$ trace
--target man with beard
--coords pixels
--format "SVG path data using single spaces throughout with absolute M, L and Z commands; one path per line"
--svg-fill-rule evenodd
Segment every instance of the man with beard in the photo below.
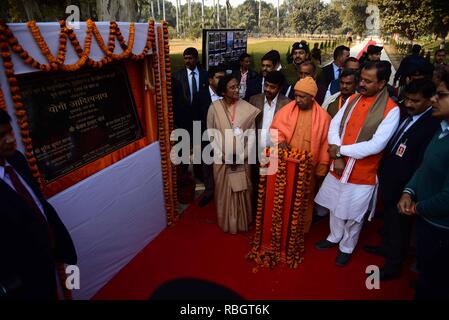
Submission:
M 327 138 L 327 134 L 330 122 L 330 117 L 314 99 L 318 89 L 314 79 L 310 77 L 305 77 L 297 82 L 294 88 L 295 96 L 295 100 L 284 106 L 275 116 L 270 129 L 272 137 L 278 136 L 276 143 L 281 147 L 286 148 L 290 146 L 300 151 L 306 151 L 312 153 L 312 163 L 311 178 L 309 186 L 310 191 L 307 200 L 308 205 L 304 214 L 305 218 L 304 232 L 307 233 L 310 229 L 314 207 L 314 196 L 324 177 L 328 171 L 329 163 L 329 156 L 327 152 L 328 147 Z
M 244 100 L 248 101 L 254 95 L 258 94 L 263 93 L 264 83 L 266 75 L 270 72 L 274 70 L 275 66 L 277 65 L 277 61 L 276 56 L 269 52 L 264 55 L 261 59 L 260 75 L 256 77 L 247 80 L 247 87 L 245 96 Z
M 310 60 L 310 54 L 309 47 L 305 41 L 300 41 L 302 42 L 297 42 L 293 44 L 291 54 L 292 59 L 292 63 L 287 65 L 282 71 L 285 77 L 288 84 L 294 86 L 299 78 L 299 66 L 304 62 Z
M 315 199 L 316 203 L 330 210 L 330 233 L 326 239 L 315 244 L 317 249 L 327 249 L 339 245 L 339 253 L 336 259 L 336 264 L 340 266 L 346 266 L 358 241 L 366 212 L 370 213 L 370 219 L 375 210 L 374 201 L 376 197 L 377 183 L 377 171 L 384 149 L 397 127 L 400 113 L 399 108 L 389 96 L 386 88 L 391 72 L 383 62 L 369 62 L 362 68 L 359 88 L 360 92 L 349 99 L 332 120 L 328 134 L 329 154 L 332 159 L 330 172 L 326 177 Z

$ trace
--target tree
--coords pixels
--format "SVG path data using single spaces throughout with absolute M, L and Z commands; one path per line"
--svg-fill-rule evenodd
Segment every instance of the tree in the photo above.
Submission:
M 288 18 L 290 22 L 295 28 L 295 32 L 302 33 L 309 32 L 312 34 L 319 28 L 321 23 L 318 18 L 319 14 L 323 9 L 323 5 L 320 0 L 288 0 L 289 10 L 289 14 Z
M 234 10 L 232 10 L 230 17 L 230 25 L 236 28 L 243 28 L 247 29 L 249 33 L 254 33 L 252 32 L 258 31 L 258 3 L 254 0 L 247 0 L 240 5 Z
M 430 0 L 379 0 L 378 3 L 381 16 L 381 26 L 384 31 L 394 33 L 398 33 L 408 38 L 411 44 L 416 37 L 429 31 L 432 25 L 432 8 L 430 5 Z
M 438 35 L 441 39 L 441 48 L 445 48 L 445 40 L 448 34 L 449 30 L 449 3 L 444 0 L 430 0 L 430 4 L 432 8 L 433 18 L 433 29 L 434 33 Z
M 342 24 L 339 13 L 332 8 L 331 5 L 326 5 L 320 12 L 318 16 L 318 20 L 320 21 L 320 25 L 319 29 L 328 33 L 340 27 Z
M 136 21 L 137 13 L 137 0 L 97 0 L 97 9 L 98 19 L 101 21 Z
M 343 6 L 343 9 L 345 13 L 343 20 L 344 24 L 352 29 L 356 34 L 362 35 L 366 28 L 366 23 L 368 16 L 366 12 L 368 1 L 366 0 L 347 0 Z

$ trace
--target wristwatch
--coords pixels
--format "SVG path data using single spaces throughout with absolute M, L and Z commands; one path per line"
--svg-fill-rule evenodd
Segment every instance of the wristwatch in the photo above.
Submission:
M 342 156 L 340 152 L 340 146 L 337 146 L 336 157 L 336 159 L 342 158 Z

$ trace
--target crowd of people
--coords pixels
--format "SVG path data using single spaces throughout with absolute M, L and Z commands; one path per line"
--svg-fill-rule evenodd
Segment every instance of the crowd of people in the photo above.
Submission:
M 250 69 L 252 56 L 244 53 L 240 58 L 240 68 L 229 70 L 223 66 L 210 67 L 206 72 L 198 63 L 198 51 L 188 47 L 183 54 L 185 67 L 173 75 L 173 103 L 175 127 L 192 133 L 194 121 L 200 121 L 203 134 L 206 129 L 215 130 L 216 136 L 206 133 L 210 141 L 204 141 L 199 147 L 204 150 L 214 143 L 229 153 L 213 154 L 214 162 L 194 166 L 194 175 L 204 181 L 205 191 L 198 205 L 204 206 L 214 199 L 220 229 L 231 234 L 248 231 L 254 218 L 257 187 L 259 178 L 258 162 L 250 163 L 251 154 L 265 147 L 294 148 L 311 154 L 312 166 L 306 210 L 304 216 L 306 233 L 327 216 L 329 220 L 329 235 L 314 246 L 321 251 L 338 246 L 336 265 L 345 266 L 350 261 L 366 220 L 371 218 L 376 212 L 382 214 L 383 224 L 379 246 L 365 245 L 364 250 L 386 258 L 380 273 L 380 281 L 399 278 L 411 247 L 415 248 L 419 280 L 416 286 L 416 299 L 447 299 L 449 295 L 449 159 L 449 70 L 445 63 L 445 50 L 436 50 L 433 65 L 420 56 L 421 47 L 415 46 L 412 55 L 404 58 L 391 84 L 391 62 L 380 60 L 382 47 L 369 45 L 362 61 L 350 56 L 350 48 L 341 45 L 335 49 L 332 62 L 322 68 L 316 50 L 314 56 L 305 40 L 292 45 L 290 65 L 281 66 L 279 52 L 271 50 L 260 59 L 260 73 Z M 3 255 L 0 265 L 0 298 L 33 299 L 56 299 L 64 294 L 56 268 L 62 264 L 77 264 L 77 254 L 71 237 L 55 210 L 45 199 L 35 182 L 24 155 L 18 152 L 9 114 L 0 108 L 0 194 L 1 198 L 0 251 Z M 180 181 L 188 179 L 190 164 L 178 165 Z M 254 150 L 246 132 L 257 129 Z
M 256 192 L 259 175 L 258 165 L 250 165 L 247 154 L 236 154 L 236 143 L 248 147 L 244 132 L 249 129 L 258 129 L 256 136 L 258 150 L 268 147 L 293 148 L 311 153 L 313 165 L 308 209 L 305 214 L 305 233 L 325 217 L 329 215 L 329 236 L 315 245 L 319 251 L 338 246 L 336 264 L 343 267 L 349 262 L 356 247 L 365 220 L 370 220 L 377 211 L 384 219 L 380 246 L 365 245 L 364 249 L 373 254 L 385 256 L 385 263 L 380 272 L 380 281 L 398 278 L 411 246 L 416 248 L 417 267 L 420 276 L 416 291 L 416 298 L 449 298 L 449 143 L 449 70 L 445 63 L 445 50 L 437 50 L 434 65 L 416 54 L 421 48 L 414 46 L 412 55 L 404 58 L 391 83 L 392 66 L 389 61 L 381 60 L 382 46 L 370 45 L 360 59 L 350 56 L 350 48 L 343 45 L 335 48 L 332 62 L 321 67 L 321 56 L 313 55 L 306 40 L 292 44 L 290 64 L 281 65 L 279 52 L 275 50 L 268 51 L 260 60 L 260 73 L 250 69 L 252 56 L 244 53 L 240 58 L 240 67 L 235 70 L 228 70 L 224 66 L 212 67 L 207 72 L 198 65 L 198 52 L 192 47 L 184 51 L 185 68 L 174 74 L 173 90 L 175 126 L 191 132 L 192 121 L 201 121 L 204 129 L 216 129 L 222 132 L 232 130 L 231 139 L 220 141 L 223 151 L 228 143 L 234 154 L 226 162 L 200 165 L 206 191 L 198 204 L 202 207 L 215 198 L 219 226 L 222 230 L 233 234 L 249 230 L 254 217 Z M 243 164 L 234 162 L 240 156 L 245 160 Z M 179 173 L 182 178 L 187 172 L 185 166 Z

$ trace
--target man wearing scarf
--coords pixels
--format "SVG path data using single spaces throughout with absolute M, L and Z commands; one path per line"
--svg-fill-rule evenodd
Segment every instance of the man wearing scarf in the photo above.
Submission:
M 377 178 L 376 174 L 383 151 L 398 125 L 400 114 L 399 108 L 393 100 L 389 97 L 386 86 L 391 73 L 391 68 L 382 61 L 373 61 L 368 63 L 362 68 L 359 89 L 360 94 L 355 94 L 349 99 L 332 120 L 328 133 L 329 154 L 332 159 L 330 169 L 315 199 L 316 203 L 330 210 L 330 233 L 326 240 L 321 241 L 316 244 L 316 249 L 325 249 L 333 247 L 339 244 L 339 251 L 336 261 L 337 265 L 342 266 L 347 264 L 357 243 L 363 223 L 365 213 L 370 212 L 369 221 L 375 210 L 375 203 L 377 187 Z
M 297 82 L 294 88 L 295 94 L 295 100 L 287 104 L 276 113 L 269 131 L 274 137 L 273 133 L 277 131 L 278 137 L 277 142 L 280 147 L 285 147 L 290 146 L 301 151 L 311 152 L 313 160 L 313 165 L 310 189 L 308 204 L 305 215 L 305 223 L 304 232 L 308 232 L 312 221 L 312 216 L 314 204 L 313 200 L 316 193 L 316 186 L 320 185 L 324 177 L 328 171 L 329 161 L 327 135 L 331 119 L 328 114 L 314 99 L 318 90 L 316 83 L 311 77 L 305 77 Z

